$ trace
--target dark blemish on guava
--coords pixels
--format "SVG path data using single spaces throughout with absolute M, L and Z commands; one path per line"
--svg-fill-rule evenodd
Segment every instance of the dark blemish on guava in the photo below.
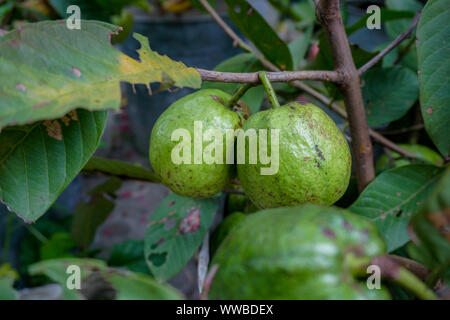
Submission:
M 219 103 L 224 104 L 223 98 L 222 100 L 220 97 L 219 97 L 215 95 L 211 95 L 212 99 L 219 102 Z
M 293 118 L 295 116 L 291 114 L 290 116 L 289 114 L 289 118 Z
M 39 103 L 33 106 L 34 109 L 36 109 L 48 104 L 52 102 L 49 101 L 46 101 Z
M 168 202 L 167 206 L 170 207 L 174 205 L 175 204 L 175 200 L 172 200 Z
M 320 162 L 315 159 L 315 162 L 318 168 L 321 168 L 321 166 Z
M 155 266 L 158 267 L 164 264 L 166 260 L 167 254 L 167 252 L 163 252 L 165 253 L 153 253 L 148 256 L 148 260 Z
M 248 115 L 246 114 L 243 115 L 243 116 L 246 121 L 248 119 Z
M 295 107 L 291 106 L 290 105 L 290 109 L 295 110 Z
M 325 236 L 331 239 L 335 239 L 335 237 L 336 237 L 334 232 L 330 229 L 328 228 L 324 228 L 322 231 Z
M 305 162 L 311 159 L 310 157 L 304 157 L 303 161 Z
M 346 221 L 345 220 L 343 224 L 345 229 L 349 231 L 352 231 L 353 229 L 352 224 L 351 226 L 350 222 Z
M 318 155 L 321 160 L 325 160 L 325 159 L 321 151 L 317 145 L 315 145 L 315 149 Z

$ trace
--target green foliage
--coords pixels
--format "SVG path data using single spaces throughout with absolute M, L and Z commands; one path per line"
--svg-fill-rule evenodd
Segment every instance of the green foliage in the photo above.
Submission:
M 58 283 L 63 287 L 63 299 L 76 300 L 83 299 L 87 296 L 94 295 L 92 298 L 98 299 L 113 298 L 117 300 L 145 300 L 180 299 L 181 295 L 173 289 L 165 285 L 158 283 L 147 275 L 129 272 L 125 272 L 112 268 L 108 268 L 104 262 L 100 260 L 88 259 L 54 259 L 40 262 L 30 266 L 29 271 L 31 275 L 46 275 L 53 281 Z M 71 274 L 66 273 L 67 268 L 72 265 L 80 267 L 80 274 L 82 281 L 82 291 L 68 289 L 66 285 L 67 279 Z M 104 292 L 94 287 L 102 286 L 106 289 L 112 291 L 110 296 L 105 297 L 100 295 Z M 89 289 L 94 289 L 93 294 Z
M 436 182 L 442 174 L 443 169 L 435 166 L 422 164 L 409 165 L 384 171 L 363 191 L 355 203 L 349 207 L 349 210 L 366 217 L 374 221 L 384 238 L 387 244 L 387 249 L 389 253 L 402 246 L 411 239 L 407 231 L 407 226 L 412 215 L 416 213 L 426 200 Z
M 130 271 L 148 274 L 151 274 L 145 260 L 144 251 L 144 241 L 140 240 L 135 240 L 129 239 L 122 243 L 114 245 L 111 251 L 110 255 L 108 259 L 108 265 L 116 267 L 120 267 L 129 269 Z
M 107 113 L 103 111 L 91 112 L 83 110 L 77 110 L 60 120 L 37 122 L 28 125 L 3 128 L 0 134 L 0 200 L 6 204 L 9 208 L 26 221 L 35 221 L 47 211 L 61 193 L 81 170 L 97 148 L 105 125 Z
M 246 0 L 224 0 L 228 6 L 228 13 L 230 18 L 240 30 L 264 55 L 267 59 L 283 70 L 292 70 L 293 66 L 292 57 L 289 49 L 287 45 L 278 35 L 256 9 Z
M 217 199 L 210 199 L 196 200 L 179 196 L 175 194 L 171 194 L 165 199 L 161 203 L 152 215 L 148 225 L 145 241 L 145 257 L 152 274 L 159 280 L 168 280 L 179 272 L 194 254 L 198 249 L 210 227 L 215 213 L 218 207 Z
M 450 205 L 450 167 L 448 167 L 432 191 L 429 198 L 419 211 L 411 220 L 411 225 L 418 240 L 408 248 L 410 253 L 413 257 L 426 265 L 431 270 L 431 274 L 427 280 L 428 284 L 432 286 L 436 283 L 438 279 L 442 279 L 446 286 L 450 286 L 450 253 L 449 222 L 448 218 Z
M 366 72 L 362 77 L 362 91 L 367 115 L 367 119 L 369 126 L 378 126 L 389 123 L 400 118 L 405 115 L 414 104 L 418 97 L 418 79 L 416 74 L 407 68 L 398 66 L 387 68 L 374 68 Z
M 417 49 L 419 65 L 420 95 L 420 99 L 422 114 L 427 132 L 441 153 L 445 156 L 449 156 L 450 150 L 450 128 L 449 124 L 450 114 L 450 90 L 447 88 L 450 81 L 450 65 L 448 55 L 450 48 L 450 29 L 442 26 L 447 26 L 450 13 L 450 0 L 445 0 L 437 1 L 431 0 L 426 4 L 417 28 L 417 41 L 418 45 Z

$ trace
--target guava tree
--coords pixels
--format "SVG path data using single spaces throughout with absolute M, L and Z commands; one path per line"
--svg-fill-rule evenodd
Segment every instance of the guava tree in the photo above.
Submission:
M 176 275 L 199 250 L 199 285 L 206 297 L 210 289 L 213 298 L 330 298 L 341 299 L 366 298 L 383 299 L 391 297 L 388 291 L 368 291 L 363 283 L 356 284 L 369 265 L 378 265 L 382 278 L 404 287 L 420 298 L 435 299 L 435 291 L 446 292 L 450 283 L 449 187 L 450 171 L 446 167 L 450 146 L 449 132 L 450 100 L 448 87 L 450 68 L 448 56 L 450 0 L 428 0 L 424 7 L 417 1 L 387 1 L 380 14 L 392 42 L 371 53 L 349 43 L 348 36 L 365 26 L 370 13 L 349 26 L 339 0 L 304 1 L 291 6 L 289 1 L 270 1 L 282 15 L 289 17 L 302 32 L 292 42 L 282 38 L 250 3 L 244 0 L 226 0 L 229 18 L 248 40 L 242 40 L 206 0 L 192 2 L 206 11 L 245 52 L 218 65 L 214 71 L 187 66 L 151 50 L 148 39 L 138 33 L 132 36 L 140 43 L 139 60 L 134 60 L 111 45 L 111 37 L 120 33 L 121 28 L 104 22 L 83 20 L 80 29 L 68 29 L 64 20 L 30 23 L 0 34 L 0 201 L 27 223 L 34 223 L 49 209 L 61 193 L 79 173 L 100 173 L 116 177 L 164 184 L 174 191 L 159 206 L 149 221 L 145 243 L 145 259 L 154 279 L 165 281 Z M 200 90 L 175 102 L 160 118 L 153 129 L 149 157 L 154 171 L 129 163 L 94 156 L 106 124 L 108 110 L 119 110 L 121 103 L 120 82 L 146 86 L 152 95 L 150 83 L 160 83 L 158 91 L 186 87 Z M 235 162 L 211 163 L 173 163 L 173 131 L 182 126 L 189 141 L 195 142 L 195 120 L 206 129 L 279 129 L 279 167 L 276 174 L 260 174 L 266 166 Z M 398 130 L 404 134 L 425 128 L 428 141 L 438 152 L 416 143 L 400 144 L 387 138 L 384 128 L 405 118 L 413 110 L 419 110 L 415 124 Z M 233 212 L 210 234 L 214 216 L 225 197 Z M 33 274 L 61 271 L 68 261 L 49 261 L 33 266 Z M 346 122 L 340 129 L 325 112 L 314 104 L 295 101 L 299 94 L 312 102 L 326 106 Z M 98 268 L 108 274 L 106 265 L 94 260 L 81 262 L 90 270 Z M 225 144 L 219 143 L 211 154 L 225 160 L 228 155 Z M 179 297 L 167 288 L 160 288 L 158 299 Z M 382 147 L 384 154 L 374 166 L 373 144 Z M 298 283 L 278 279 L 287 272 L 300 278 Z M 311 249 L 314 243 L 332 247 L 333 257 L 325 250 Z M 268 110 L 260 110 L 265 92 L 272 107 Z M 152 280 L 132 276 L 150 286 L 158 286 Z M 324 279 L 334 279 L 332 291 Z M 231 137 L 232 149 L 240 140 Z M 206 148 L 212 138 L 199 143 Z M 123 284 L 116 276 L 111 282 Z M 191 156 L 190 148 L 181 157 Z M 352 164 L 355 179 L 350 180 Z M 246 145 L 243 153 L 251 153 Z

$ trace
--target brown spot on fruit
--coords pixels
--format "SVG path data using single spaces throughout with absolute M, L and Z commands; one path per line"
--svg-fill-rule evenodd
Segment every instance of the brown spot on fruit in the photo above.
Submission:
M 335 239 L 335 234 L 332 230 L 328 228 L 324 228 L 322 231 L 323 234 L 327 237 L 331 239 Z
M 321 160 L 325 160 L 325 159 L 321 151 L 318 146 L 319 145 L 315 145 L 315 151 L 316 151 L 318 155 Z

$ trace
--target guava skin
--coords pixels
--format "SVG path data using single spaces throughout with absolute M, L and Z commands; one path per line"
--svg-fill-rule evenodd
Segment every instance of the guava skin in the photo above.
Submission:
M 388 291 L 382 287 L 380 290 L 368 290 L 365 279 L 359 280 L 353 262 L 358 259 L 358 265 L 369 263 L 374 256 L 385 253 L 385 244 L 373 223 L 366 219 L 342 209 L 334 207 L 325 207 L 313 204 L 308 204 L 298 207 L 267 209 L 248 216 L 236 226 L 220 245 L 210 265 L 218 267 L 212 281 L 209 294 L 209 299 L 275 299 L 391 299 Z
M 235 166 L 227 164 L 225 160 L 226 153 L 225 130 L 240 128 L 244 120 L 244 116 L 238 110 L 234 111 L 224 106 L 226 102 L 232 97 L 228 94 L 217 89 L 205 89 L 190 94 L 176 101 L 158 118 L 152 130 L 150 144 L 150 160 L 153 170 L 161 179 L 163 184 L 179 195 L 195 198 L 208 198 L 223 190 L 236 175 Z M 224 134 L 223 147 L 223 153 L 224 157 L 223 164 L 194 164 L 194 121 L 201 121 L 204 134 L 209 128 L 221 130 Z M 173 131 L 181 128 L 188 130 L 191 136 L 191 164 L 174 164 L 171 157 L 172 149 L 181 141 L 170 141 Z M 203 141 L 203 150 L 208 145 L 213 141 Z
M 243 129 L 280 129 L 279 138 L 279 171 L 273 175 L 261 175 L 260 168 L 270 165 L 254 164 L 237 164 L 239 178 L 246 193 L 254 204 L 260 208 L 266 208 L 290 206 L 306 203 L 313 203 L 325 205 L 330 205 L 337 201 L 345 192 L 349 182 L 351 171 L 351 154 L 347 143 L 341 131 L 327 114 L 315 105 L 292 102 L 284 106 L 256 113 L 245 122 Z M 269 142 L 267 151 L 271 150 L 271 143 Z M 248 142 L 246 148 L 248 154 Z M 269 138 L 270 133 L 266 133 Z

